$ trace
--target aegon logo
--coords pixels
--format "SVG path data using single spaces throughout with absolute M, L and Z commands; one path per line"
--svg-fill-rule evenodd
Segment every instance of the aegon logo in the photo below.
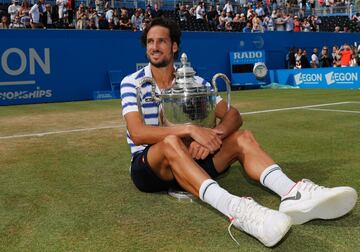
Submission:
M 50 61 L 50 48 L 44 48 L 43 58 L 42 58 L 34 48 L 29 48 L 28 52 L 24 52 L 24 51 L 18 48 L 9 48 L 1 54 L 1 70 L 6 74 L 13 77 L 8 81 L 0 81 L 0 85 L 4 86 L 9 85 L 37 84 L 35 80 L 22 80 L 20 81 L 12 78 L 22 75 L 21 78 L 22 79 L 26 78 L 25 75 L 38 75 L 39 74 L 36 70 L 36 66 L 41 69 L 44 74 L 51 74 Z
M 353 83 L 358 81 L 358 73 L 356 72 L 352 73 L 348 72 L 343 72 L 337 73 L 332 72 L 325 74 L 326 81 L 328 85 L 335 84 L 333 83 L 340 84 L 353 84 Z
M 305 84 L 317 84 L 322 81 L 322 74 L 306 74 L 300 73 L 295 75 L 294 76 L 295 83 L 296 85 Z
M 234 56 L 233 54 L 234 60 L 241 59 L 247 59 L 262 58 L 263 56 L 263 55 L 262 51 L 252 51 L 248 52 L 244 51 L 245 52 L 234 52 Z

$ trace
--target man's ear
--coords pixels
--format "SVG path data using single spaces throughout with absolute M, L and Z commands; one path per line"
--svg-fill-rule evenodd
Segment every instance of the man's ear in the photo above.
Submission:
M 173 42 L 172 47 L 172 51 L 175 55 L 176 52 L 178 52 L 179 48 L 177 43 L 175 42 Z

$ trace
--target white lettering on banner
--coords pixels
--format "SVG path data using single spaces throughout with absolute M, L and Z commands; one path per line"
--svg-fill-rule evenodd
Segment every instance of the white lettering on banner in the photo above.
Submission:
M 343 72 L 337 73 L 332 72 L 325 74 L 327 84 L 329 85 L 334 84 L 353 84 L 353 83 L 358 81 L 358 73 L 356 72 L 353 73 L 349 72 Z
M 244 58 L 248 59 L 261 58 L 263 57 L 262 51 L 246 51 L 242 52 L 234 52 L 234 60 L 241 59 L 246 59 Z
M 315 74 L 306 74 L 300 73 L 295 75 L 294 76 L 295 83 L 296 85 L 305 84 L 319 84 L 322 80 L 322 75 L 321 73 Z
M 35 68 L 35 62 L 40 67 L 45 74 L 51 74 L 50 61 L 50 48 L 44 48 L 44 59 L 41 58 L 34 48 L 29 48 L 28 58 L 29 62 L 27 62 L 27 58 L 25 53 L 21 49 L 17 48 L 9 48 L 1 55 L 1 65 L 4 72 L 9 75 L 13 76 L 17 76 L 23 74 L 26 69 L 28 63 L 29 63 L 29 75 L 36 75 Z M 20 65 L 14 69 L 10 69 L 8 62 L 8 59 L 11 54 L 17 55 L 20 59 Z
M 41 90 L 40 87 L 37 87 L 36 90 L 32 91 L 16 91 L 0 92 L 0 99 L 3 100 L 11 100 L 28 99 L 43 98 L 47 98 L 52 97 L 52 90 Z

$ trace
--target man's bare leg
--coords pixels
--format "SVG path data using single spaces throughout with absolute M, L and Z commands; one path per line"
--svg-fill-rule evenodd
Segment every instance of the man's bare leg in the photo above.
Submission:
M 280 167 L 276 165 L 274 161 L 260 146 L 251 132 L 246 130 L 242 130 L 235 132 L 222 141 L 223 143 L 219 152 L 214 157 L 214 162 L 216 169 L 220 172 L 237 160 L 241 163 L 245 171 L 250 178 L 256 181 L 260 181 L 264 185 L 276 193 L 280 196 L 283 196 L 287 194 L 295 184 L 295 182 L 291 180 L 282 172 Z
M 163 141 L 151 146 L 148 152 L 148 162 L 155 173 L 161 178 L 165 180 L 171 180 L 175 178 L 182 187 L 212 206 L 230 218 L 233 225 L 257 238 L 266 246 L 272 246 L 282 239 L 289 229 L 291 225 L 290 218 L 284 214 L 261 206 L 253 200 L 249 198 L 242 198 L 232 195 L 222 188 L 214 181 L 208 175 L 191 157 L 186 147 L 178 137 L 174 136 L 168 136 Z

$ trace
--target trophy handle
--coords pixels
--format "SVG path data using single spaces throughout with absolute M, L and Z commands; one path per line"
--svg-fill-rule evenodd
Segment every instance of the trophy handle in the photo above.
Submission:
M 222 78 L 225 82 L 226 83 L 227 95 L 227 111 L 231 110 L 230 109 L 231 99 L 230 93 L 231 89 L 231 83 L 227 76 L 226 75 L 221 73 L 218 73 L 214 75 L 212 79 L 212 84 L 214 88 L 215 93 L 217 93 L 218 89 L 217 88 L 216 81 L 218 78 Z

